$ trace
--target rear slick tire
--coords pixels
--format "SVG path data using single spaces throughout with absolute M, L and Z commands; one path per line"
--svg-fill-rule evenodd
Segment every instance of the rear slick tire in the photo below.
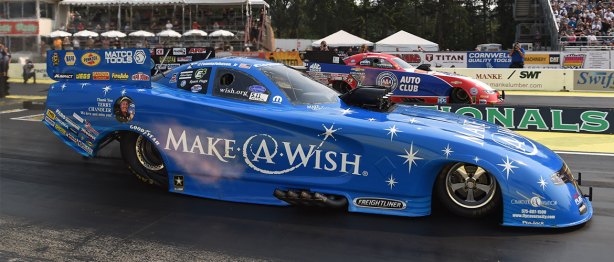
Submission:
M 475 218 L 487 216 L 498 210 L 502 203 L 501 196 L 501 191 L 496 179 L 491 173 L 474 164 L 464 163 L 460 162 L 447 165 L 439 174 L 435 182 L 435 193 L 445 207 L 451 212 L 459 216 L 470 218 Z
M 123 160 L 129 170 L 136 175 L 137 179 L 149 185 L 165 189 L 169 189 L 169 184 L 168 175 L 161 155 L 154 144 L 147 138 L 139 134 L 131 132 L 126 132 L 122 137 L 120 143 L 120 148 Z

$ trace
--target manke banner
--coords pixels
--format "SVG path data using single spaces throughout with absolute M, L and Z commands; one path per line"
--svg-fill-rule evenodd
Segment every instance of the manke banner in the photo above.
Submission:
M 0 35 L 37 35 L 39 32 L 39 23 L 35 21 L 0 21 Z
M 469 116 L 484 120 L 513 130 L 526 131 L 567 132 L 606 134 L 614 134 L 614 127 L 610 124 L 614 122 L 614 109 L 574 108 L 524 107 L 495 106 L 479 105 L 468 106 L 464 105 L 431 105 L 426 107 L 446 112 L 451 112 Z

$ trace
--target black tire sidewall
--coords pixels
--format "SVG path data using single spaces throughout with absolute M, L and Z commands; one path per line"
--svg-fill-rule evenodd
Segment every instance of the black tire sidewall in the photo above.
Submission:
M 158 171 L 149 171 L 139 162 L 136 151 L 136 144 L 137 140 L 140 135 L 136 133 L 130 132 L 125 132 L 122 137 L 120 143 L 120 149 L 122 156 L 124 162 L 129 170 L 135 175 L 138 180 L 143 182 L 149 185 L 165 189 L 169 189 L 168 174 L 165 167 Z M 163 179 L 164 176 L 167 179 Z
M 459 87 L 454 87 L 451 92 L 450 95 L 450 99 L 452 103 L 457 104 L 471 104 L 471 96 L 463 89 Z M 466 100 L 462 100 L 459 98 L 457 98 L 458 94 L 458 92 L 465 92 L 467 96 L 467 98 Z
M 446 166 L 439 174 L 436 179 L 434 188 L 435 194 L 445 208 L 456 215 L 463 217 L 471 218 L 475 218 L 484 217 L 492 214 L 500 208 L 502 203 L 501 196 L 501 192 L 500 187 L 498 181 L 497 182 L 496 190 L 494 195 L 492 199 L 485 205 L 481 207 L 477 208 L 465 208 L 460 206 L 453 201 L 448 194 L 446 187 L 446 178 L 447 174 L 450 170 L 456 163 L 453 163 Z

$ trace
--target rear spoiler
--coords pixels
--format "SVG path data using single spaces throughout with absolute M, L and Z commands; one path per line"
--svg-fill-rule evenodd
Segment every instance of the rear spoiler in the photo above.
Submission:
M 134 86 L 142 88 L 151 88 L 151 68 L 155 65 L 150 56 L 150 49 L 140 49 L 113 49 L 91 50 L 53 50 L 47 51 L 47 74 L 53 79 L 60 82 L 120 84 Z

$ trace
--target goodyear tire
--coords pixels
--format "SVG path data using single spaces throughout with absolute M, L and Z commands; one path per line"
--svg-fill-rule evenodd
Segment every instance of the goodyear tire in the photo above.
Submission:
M 501 205 L 501 191 L 496 179 L 490 172 L 476 165 L 461 162 L 448 165 L 441 171 L 436 180 L 435 185 L 435 193 L 445 207 L 454 214 L 464 217 L 475 218 L 489 215 L 498 210 Z
M 471 104 L 471 98 L 467 92 L 464 89 L 456 87 L 454 88 L 453 88 L 450 94 L 450 99 L 451 103 L 458 104 Z
M 351 90 L 352 89 L 350 85 L 345 82 L 341 81 L 337 81 L 333 83 L 333 89 L 334 89 L 342 94 L 343 94 Z
M 150 185 L 166 189 L 169 188 L 168 175 L 161 155 L 153 143 L 145 137 L 139 134 L 131 132 L 126 132 L 122 137 L 120 143 L 120 148 L 123 159 L 129 170 L 140 180 Z

